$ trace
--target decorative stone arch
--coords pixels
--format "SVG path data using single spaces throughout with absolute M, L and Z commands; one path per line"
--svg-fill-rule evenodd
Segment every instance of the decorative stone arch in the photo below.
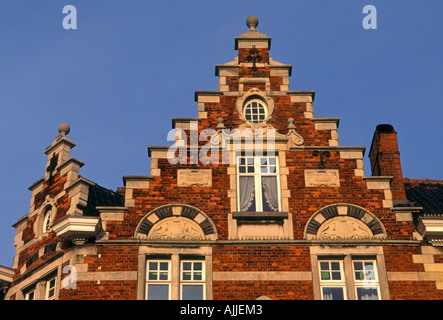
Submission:
M 240 118 L 243 122 L 250 122 L 246 118 L 244 112 L 244 106 L 250 101 L 255 99 L 259 100 L 264 103 L 267 109 L 267 115 L 263 122 L 264 123 L 268 123 L 273 115 L 274 109 L 274 100 L 267 96 L 266 92 L 264 92 L 256 88 L 252 88 L 245 93 L 236 100 L 236 107 L 238 114 Z
M 375 215 L 363 208 L 356 205 L 343 203 L 328 205 L 316 212 L 309 220 L 305 228 L 304 235 L 304 239 L 344 240 L 383 239 L 387 236 L 386 231 L 382 223 Z
M 183 204 L 168 204 L 157 208 L 151 211 L 142 218 L 136 229 L 134 237 L 138 239 L 165 240 L 216 240 L 218 236 L 215 226 L 210 218 L 201 210 L 192 206 Z

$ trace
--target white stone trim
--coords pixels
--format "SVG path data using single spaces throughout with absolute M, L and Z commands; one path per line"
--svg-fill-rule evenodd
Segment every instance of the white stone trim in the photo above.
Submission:
M 312 273 L 309 271 L 295 271 L 291 272 L 275 271 L 267 271 L 265 272 L 213 272 L 213 280 L 216 281 L 312 281 Z

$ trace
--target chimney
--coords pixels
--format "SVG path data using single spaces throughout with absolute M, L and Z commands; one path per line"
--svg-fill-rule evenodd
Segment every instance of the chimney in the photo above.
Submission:
M 397 133 L 391 124 L 379 124 L 376 128 L 372 142 L 369 155 L 371 166 L 372 176 L 392 176 L 391 188 L 394 206 L 408 205 L 405 190 L 400 159 L 400 154 L 398 146 Z

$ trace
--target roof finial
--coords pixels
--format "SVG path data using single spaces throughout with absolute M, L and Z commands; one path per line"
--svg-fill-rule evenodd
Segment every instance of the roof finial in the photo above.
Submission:
M 255 16 L 249 16 L 246 20 L 246 24 L 250 29 L 251 30 L 255 30 L 255 29 L 258 25 L 259 21 L 257 17 Z
M 58 126 L 58 132 L 59 132 L 61 136 L 66 136 L 70 131 L 70 126 L 68 124 L 64 123 L 63 123 Z

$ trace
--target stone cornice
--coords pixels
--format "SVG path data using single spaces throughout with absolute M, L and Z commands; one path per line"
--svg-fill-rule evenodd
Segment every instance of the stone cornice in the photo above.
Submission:
M 79 177 L 79 178 L 67 187 L 65 189 L 66 193 L 67 192 L 76 186 L 81 183 L 83 183 L 87 185 L 92 186 L 96 185 L 97 184 L 85 178 L 81 177 Z
M 223 92 L 221 91 L 195 91 L 195 102 L 198 102 L 198 97 L 201 96 L 219 96 L 223 95 Z
M 241 246 L 246 245 L 256 245 L 260 246 L 267 245 L 271 246 L 276 245 L 297 245 L 295 246 L 302 245 L 311 246 L 315 245 L 322 246 L 349 246 L 353 247 L 358 246 L 382 246 L 386 245 L 395 246 L 419 246 L 423 243 L 419 240 L 406 240 L 384 239 L 343 240 L 297 240 L 287 239 L 243 240 L 238 239 L 228 240 L 208 240 L 176 241 L 172 240 L 168 241 L 160 240 L 136 239 L 129 239 L 125 240 L 97 240 L 95 244 L 106 245 L 151 245 L 174 246 L 228 246 L 237 245 Z
M 25 215 L 19 219 L 14 223 L 13 222 L 12 227 L 16 228 L 17 226 L 29 218 L 29 217 L 27 214 Z
M 72 148 L 76 146 L 76 144 L 72 142 L 69 138 L 61 136 L 58 136 L 52 145 L 47 147 L 44 152 L 44 153 L 48 155 L 50 153 L 60 145 L 63 144 L 65 144 Z
M 56 170 L 60 170 L 68 165 L 72 163 L 77 164 L 79 167 L 80 168 L 84 166 L 85 164 L 85 163 L 75 158 L 71 158 L 61 164 L 56 168 Z
M 288 91 L 287 94 L 291 96 L 291 95 L 300 96 L 310 96 L 312 97 L 312 101 L 314 101 L 315 97 L 315 91 L 310 91 L 312 90 L 306 91 L 297 91 L 291 90 L 293 91 Z
M 28 190 L 32 191 L 45 181 L 45 179 L 44 178 L 40 178 L 40 179 L 33 183 L 28 189 Z
M 151 181 L 155 179 L 155 177 L 151 176 L 137 176 L 133 175 L 135 176 L 124 176 L 122 177 L 124 186 L 128 186 L 126 185 L 128 184 L 126 183 L 135 181 L 136 182 L 140 182 Z
M 172 118 L 172 128 L 175 129 L 177 123 L 187 123 L 185 124 L 192 122 L 197 122 L 202 120 L 198 118 Z

